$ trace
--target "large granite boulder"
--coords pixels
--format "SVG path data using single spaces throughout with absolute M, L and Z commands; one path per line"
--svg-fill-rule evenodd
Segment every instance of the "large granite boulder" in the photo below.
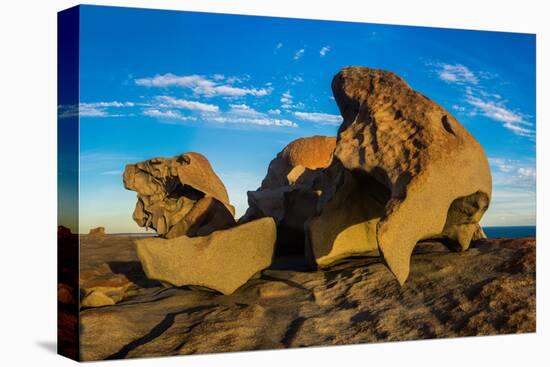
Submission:
M 136 240 L 136 249 L 144 271 L 148 278 L 157 280 L 163 283 L 178 286 L 190 285 L 209 288 L 225 294 L 231 294 L 256 274 L 270 266 L 272 262 L 276 237 L 275 221 L 271 218 L 262 218 L 229 229 L 216 231 L 207 236 L 197 237 L 180 236 L 172 239 L 154 238 L 147 238 Z
M 123 177 L 125 188 L 137 192 L 138 199 L 134 213 L 133 218 L 139 226 L 154 229 L 161 237 L 172 238 L 183 235 L 192 236 L 203 236 L 211 233 L 216 230 L 228 228 L 235 225 L 234 208 L 230 205 L 228 194 L 220 178 L 216 175 L 207 159 L 202 154 L 192 152 L 179 155 L 173 158 L 156 158 L 134 164 L 127 165 Z
M 468 131 L 446 110 L 422 94 L 413 90 L 403 79 L 391 72 L 360 67 L 349 67 L 340 71 L 334 78 L 332 84 L 333 93 L 344 120 L 339 129 L 335 155 L 345 168 L 356 176 L 360 173 L 372 178 L 387 189 L 389 194 L 375 228 L 377 244 L 388 266 L 402 285 L 408 278 L 411 253 L 419 241 L 431 238 L 441 238 L 461 249 L 467 249 L 473 237 L 480 237 L 479 221 L 489 205 L 492 189 L 492 183 L 488 160 L 482 147 Z M 369 190 L 367 185 L 360 189 Z
M 264 217 L 273 217 L 277 225 L 277 242 L 276 253 L 281 255 L 304 254 L 304 242 L 305 238 L 304 225 L 309 218 L 318 214 L 318 208 L 323 199 L 333 195 L 335 176 L 339 174 L 338 169 L 330 170 L 325 169 L 331 165 L 336 138 L 323 136 L 313 136 L 306 138 L 300 138 L 290 143 L 270 162 L 267 174 L 260 187 L 255 191 L 248 191 L 248 197 L 249 209 L 239 221 L 241 223 Z

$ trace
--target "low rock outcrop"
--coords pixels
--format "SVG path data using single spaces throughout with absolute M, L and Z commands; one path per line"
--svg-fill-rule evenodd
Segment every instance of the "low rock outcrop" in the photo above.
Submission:
M 105 228 L 103 227 L 98 227 L 96 228 L 91 228 L 89 232 L 89 235 L 92 236 L 101 236 L 105 235 Z
M 80 271 L 80 287 L 81 299 L 80 303 L 81 307 L 97 307 L 109 305 L 113 305 L 122 300 L 125 296 L 128 289 L 132 284 L 124 274 L 114 274 L 107 264 L 103 264 L 97 267 Z
M 256 220 L 225 230 L 216 231 L 207 236 L 199 237 L 180 236 L 172 239 L 151 238 L 141 239 L 136 241 L 137 254 L 148 278 L 153 279 L 176 286 L 192 285 L 213 289 L 225 294 L 231 294 L 256 274 L 271 265 L 276 237 L 276 230 L 275 223 L 271 217 Z
M 235 225 L 234 208 L 230 205 L 228 194 L 222 182 L 213 170 L 207 159 L 202 154 L 192 152 L 179 155 L 173 158 L 156 158 L 127 166 L 123 176 L 125 188 L 137 192 L 138 199 L 134 213 L 133 218 L 139 226 L 153 229 L 161 236 L 167 238 L 174 238 L 182 235 L 193 236 L 203 236 L 211 233 L 216 230 L 228 228 Z

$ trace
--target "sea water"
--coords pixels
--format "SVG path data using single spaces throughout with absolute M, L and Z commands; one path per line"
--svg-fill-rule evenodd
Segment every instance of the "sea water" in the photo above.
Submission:
M 488 238 L 509 238 L 532 237 L 536 237 L 536 226 L 495 226 L 493 227 L 489 226 L 487 227 L 483 227 L 483 229 Z

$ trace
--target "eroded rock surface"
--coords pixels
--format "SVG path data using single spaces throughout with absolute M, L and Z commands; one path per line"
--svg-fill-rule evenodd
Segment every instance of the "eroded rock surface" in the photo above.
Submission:
M 86 236 L 81 239 L 83 269 L 96 268 L 99 264 L 108 263 L 114 274 L 124 274 L 133 282 L 132 291 L 116 305 L 83 309 L 80 320 L 81 356 L 84 360 L 93 360 L 270 349 L 454 337 L 536 332 L 535 295 L 535 242 L 534 238 L 477 240 L 465 252 L 452 252 L 440 243 L 421 243 L 415 247 L 410 276 L 406 287 L 400 287 L 379 256 L 350 259 L 323 271 L 277 270 L 297 266 L 294 258 L 280 258 L 278 263 L 228 296 L 190 288 L 164 288 L 160 283 L 149 281 L 139 266 L 132 237 L 107 235 L 102 239 Z
M 340 180 L 335 183 L 336 191 L 331 198 L 327 200 L 324 206 L 319 209 L 320 213 L 307 221 L 304 227 L 306 234 L 306 256 L 313 266 L 323 268 L 331 265 L 349 256 L 362 255 L 367 253 L 378 254 L 378 245 L 376 235 L 376 227 L 384 212 L 384 203 L 388 200 L 389 192 L 375 180 L 362 174 L 354 174 L 340 168 Z M 336 160 L 334 164 L 341 165 Z
M 152 238 L 141 239 L 136 241 L 137 253 L 147 277 L 153 279 L 176 286 L 192 285 L 213 289 L 225 294 L 230 294 L 245 283 L 253 276 L 271 265 L 276 238 L 276 229 L 274 220 L 269 217 L 256 220 L 225 230 L 216 231 L 207 236 L 197 237 L 180 236 L 172 239 Z
M 108 305 L 113 305 L 122 300 L 125 296 L 127 291 L 132 284 L 125 275 L 113 273 L 111 268 L 106 264 L 102 264 L 97 267 L 80 271 L 80 287 L 81 299 L 80 303 L 81 307 L 98 307 Z
M 344 120 L 339 130 L 335 155 L 348 171 L 363 173 L 375 179 L 389 190 L 390 196 L 385 204 L 383 213 L 376 226 L 376 240 L 387 264 L 402 285 L 409 275 L 410 257 L 414 247 L 419 241 L 428 238 L 443 237 L 458 248 L 467 249 L 473 236 L 479 231 L 478 222 L 489 205 L 492 189 L 491 175 L 487 158 L 482 147 L 464 127 L 447 111 L 433 101 L 409 87 L 403 79 L 391 72 L 360 67 L 348 67 L 339 72 L 334 78 L 332 84 L 333 93 Z
M 207 159 L 199 153 L 192 152 L 179 155 L 173 158 L 156 158 L 134 164 L 127 165 L 124 174 L 124 184 L 126 188 L 137 192 L 138 199 L 134 213 L 133 218 L 139 226 L 154 229 L 161 237 L 172 238 L 183 235 L 192 236 L 204 236 L 216 230 L 228 228 L 235 225 L 234 208 L 230 205 L 228 194 L 220 178 L 216 175 Z
M 335 189 L 334 184 L 340 174 L 339 169 L 326 169 L 331 165 L 336 141 L 336 137 L 318 136 L 314 136 L 306 138 L 300 138 L 290 143 L 270 162 L 266 176 L 257 190 L 248 192 L 248 198 L 249 208 L 239 222 L 243 223 L 253 219 L 268 217 L 274 218 L 277 224 L 277 254 L 285 255 L 294 254 L 303 254 L 305 237 L 304 224 L 310 218 L 318 214 L 323 198 L 331 197 Z

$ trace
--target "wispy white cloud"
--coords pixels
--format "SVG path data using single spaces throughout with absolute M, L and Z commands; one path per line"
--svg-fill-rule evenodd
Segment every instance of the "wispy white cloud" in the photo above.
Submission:
M 336 115 L 324 113 L 312 112 L 294 112 L 295 116 L 303 120 L 317 123 L 325 125 L 330 125 L 339 126 L 342 122 L 342 118 L 340 115 Z
M 434 63 L 428 63 L 427 66 L 432 67 L 440 79 L 448 83 L 457 85 L 464 90 L 464 101 L 467 106 L 455 104 L 451 108 L 459 113 L 467 114 L 469 116 L 483 115 L 488 118 L 501 123 L 503 127 L 509 130 L 514 134 L 534 140 L 536 133 L 533 128 L 533 124 L 528 120 L 529 116 L 508 107 L 500 94 L 491 92 L 486 87 L 482 81 L 498 77 L 498 74 L 486 71 L 474 71 L 462 64 Z
M 536 167 L 534 158 L 518 159 L 514 159 L 498 157 L 490 157 L 489 161 L 491 168 L 493 183 L 493 193 L 489 209 L 483 218 L 482 225 L 531 225 L 535 223 L 536 219 Z
M 463 106 L 459 106 L 461 105 L 454 104 L 452 107 L 453 110 L 461 112 L 465 112 L 466 110 L 467 109 Z
M 296 60 L 297 60 L 303 57 L 305 53 L 305 49 L 301 48 L 303 49 L 300 49 L 294 54 L 293 59 Z
M 137 104 L 133 102 L 124 102 L 112 101 L 110 102 L 99 102 L 87 103 L 83 103 L 79 104 L 82 106 L 97 107 L 133 107 Z
M 226 124 L 228 123 L 233 124 L 282 127 L 288 127 L 295 128 L 299 126 L 296 123 L 287 119 L 279 118 L 256 110 L 245 104 L 233 104 L 228 111 L 221 111 L 217 113 L 206 114 L 202 114 L 201 118 L 207 122 Z
M 236 114 L 242 116 L 263 116 L 264 114 L 260 112 L 257 111 L 249 106 L 245 104 L 232 104 L 231 103 L 229 112 L 233 114 Z
M 99 173 L 102 175 L 122 175 L 123 171 L 121 170 L 109 170 Z
M 500 186 L 509 189 L 521 189 L 533 192 L 535 191 L 536 183 L 536 167 L 534 159 L 532 160 L 525 160 L 491 157 L 489 161 L 493 175 L 494 186 L 496 187 Z
M 299 102 L 294 104 L 293 97 L 290 90 L 288 90 L 282 94 L 280 100 L 281 104 L 281 108 L 286 110 L 291 109 L 300 109 L 305 107 L 303 103 Z
M 291 93 L 289 89 L 288 91 L 284 92 L 281 97 L 280 100 L 281 103 L 288 103 L 292 102 L 292 98 L 293 98 Z
M 228 110 L 198 110 L 197 114 L 191 116 L 182 114 L 179 110 L 155 108 L 149 108 L 142 111 L 143 115 L 158 119 L 159 121 L 167 123 L 174 123 L 182 121 L 199 121 L 203 123 L 222 124 L 232 124 L 262 126 L 287 127 L 299 127 L 296 123 L 287 119 L 275 118 L 267 113 L 260 112 L 245 104 L 230 104 Z
M 320 56 L 323 57 L 331 50 L 331 47 L 329 46 L 325 46 L 321 48 L 319 52 Z
M 221 79 L 212 79 L 199 75 L 192 75 L 180 76 L 169 73 L 162 75 L 156 75 L 153 77 L 141 78 L 135 79 L 135 84 L 140 86 L 165 88 L 170 87 L 177 87 L 189 89 L 195 94 L 207 97 L 214 97 L 218 96 L 233 97 L 254 96 L 258 97 L 265 96 L 271 93 L 272 88 L 256 88 L 236 86 L 231 84 L 239 78 L 227 78 L 225 84 L 220 83 Z
M 84 102 L 77 105 L 60 105 L 58 108 L 60 118 L 77 117 L 77 116 L 84 117 L 118 117 L 125 116 L 125 114 L 117 113 L 112 113 L 111 108 L 133 107 L 137 104 L 133 102 L 125 102 L 111 101 L 109 102 Z
M 146 109 L 142 111 L 143 115 L 150 117 L 156 118 L 162 121 L 193 121 L 197 118 L 190 116 L 182 115 L 179 111 L 175 110 L 162 110 L 152 108 L 154 109 Z
M 210 112 L 217 112 L 220 108 L 216 105 L 210 104 L 182 99 L 178 99 L 170 96 L 157 96 L 156 100 L 160 102 L 160 107 L 171 107 L 180 108 L 197 111 Z
M 109 116 L 108 112 L 105 109 L 96 107 L 86 106 L 81 106 L 78 108 L 73 109 L 75 110 L 68 110 L 61 115 L 63 117 L 75 116 L 86 117 L 105 117 Z
M 444 81 L 449 83 L 464 84 L 478 84 L 479 81 L 477 76 L 470 69 L 463 65 L 459 64 L 437 64 L 437 72 L 440 79 Z
M 268 110 L 268 113 L 274 115 L 280 115 L 281 113 L 282 112 L 278 109 L 272 109 Z
M 498 100 L 490 100 L 476 95 L 471 91 L 466 94 L 466 102 L 474 108 L 473 113 L 479 113 L 495 121 L 501 122 L 503 126 L 517 135 L 534 139 L 536 134 L 532 128 L 533 124 L 526 120 L 526 116 L 519 112 L 511 110 L 506 106 L 504 101 Z
M 279 42 L 275 47 L 276 50 L 278 50 L 282 48 L 283 47 L 283 43 Z

